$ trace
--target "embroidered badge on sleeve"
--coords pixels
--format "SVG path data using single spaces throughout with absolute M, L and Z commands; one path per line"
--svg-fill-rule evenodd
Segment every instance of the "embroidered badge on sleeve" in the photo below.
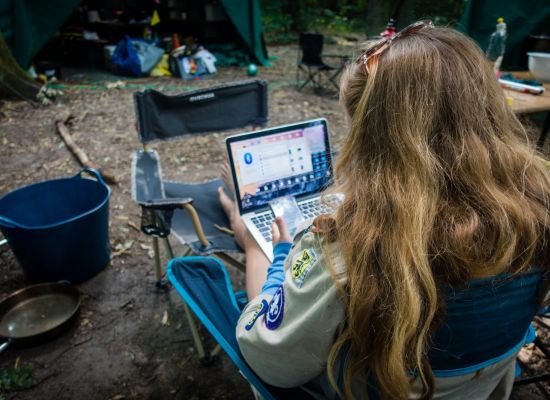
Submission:
M 306 249 L 295 259 L 292 265 L 291 270 L 291 275 L 293 280 L 299 289 L 301 287 L 307 275 L 317 260 L 316 252 L 312 249 Z
M 282 322 L 284 309 L 284 294 L 283 285 L 281 285 L 276 292 L 269 304 L 269 307 L 265 316 L 265 322 L 267 329 L 274 330 L 278 328 Z
M 266 300 L 262 300 L 262 302 L 256 306 L 256 308 L 252 316 L 249 321 L 245 326 L 245 330 L 249 331 L 250 330 L 251 330 L 255 323 L 258 318 L 262 315 L 266 313 L 269 306 Z

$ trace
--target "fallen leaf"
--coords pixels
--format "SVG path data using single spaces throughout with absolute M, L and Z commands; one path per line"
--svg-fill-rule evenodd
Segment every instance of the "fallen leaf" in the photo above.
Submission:
M 163 317 L 161 321 L 161 325 L 164 326 L 169 326 L 170 324 L 168 316 L 168 311 L 166 310 L 163 315 Z
M 113 253 L 113 257 L 119 256 L 120 255 L 128 251 L 132 246 L 134 242 L 133 240 L 129 240 L 122 243 L 117 243 L 114 247 L 115 251 Z
M 92 327 L 93 325 L 91 321 L 89 319 L 85 318 L 82 321 L 81 319 L 80 325 L 86 327 Z
M 132 221 L 128 221 L 127 224 L 129 226 L 135 230 L 139 232 L 141 232 L 140 228 L 133 222 Z
M 106 89 L 113 89 L 122 88 L 125 86 L 125 82 L 124 82 L 120 80 L 119 81 L 107 83 L 106 87 L 108 88 Z
M 118 225 L 118 229 L 122 232 L 127 233 L 129 232 L 129 229 L 124 225 Z

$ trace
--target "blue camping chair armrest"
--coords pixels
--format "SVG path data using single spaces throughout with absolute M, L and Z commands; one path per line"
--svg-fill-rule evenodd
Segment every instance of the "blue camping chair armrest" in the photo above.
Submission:
M 186 197 L 188 198 L 170 198 L 158 199 L 150 200 L 146 202 L 141 202 L 139 203 L 142 207 L 147 208 L 154 209 L 167 210 L 181 208 L 188 204 L 192 204 L 193 200 L 194 199 Z

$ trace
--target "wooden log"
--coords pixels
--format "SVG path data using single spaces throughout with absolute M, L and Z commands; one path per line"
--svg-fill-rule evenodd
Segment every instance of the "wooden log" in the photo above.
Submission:
M 77 145 L 64 122 L 59 120 L 55 122 L 56 124 L 58 134 L 60 135 L 64 142 L 71 152 L 76 158 L 80 164 L 84 167 L 89 167 L 98 170 L 101 174 L 104 180 L 108 183 L 117 184 L 117 179 L 113 173 L 100 167 L 95 163 L 89 160 L 89 158 L 85 152 Z

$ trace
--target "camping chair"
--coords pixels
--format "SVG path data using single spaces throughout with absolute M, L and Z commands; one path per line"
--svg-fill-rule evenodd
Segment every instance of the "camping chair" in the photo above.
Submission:
M 245 292 L 234 292 L 224 265 L 218 259 L 211 257 L 182 257 L 171 260 L 168 265 L 167 272 L 168 278 L 179 294 L 227 354 L 232 361 L 251 385 L 253 392 L 266 400 L 282 399 L 286 400 L 312 398 L 309 394 L 300 388 L 288 389 L 276 388 L 265 383 L 254 373 L 243 358 L 238 346 L 236 335 L 236 325 L 242 310 L 247 301 Z
M 267 84 L 259 79 L 228 84 L 174 96 L 168 96 L 153 90 L 134 93 L 134 100 L 139 138 L 144 148 L 135 153 L 132 170 L 132 193 L 134 200 L 142 207 L 141 231 L 152 238 L 154 252 L 156 283 L 158 287 L 163 287 L 165 282 L 160 268 L 159 238 L 163 241 L 170 259 L 175 258 L 168 237 L 171 233 L 189 247 L 185 254 L 214 255 L 242 269 L 242 264 L 229 254 L 240 251 L 233 238 L 223 227 L 228 227 L 229 223 L 219 203 L 217 189 L 224 182 L 220 179 L 198 184 L 164 181 L 158 153 L 148 147 L 149 143 L 171 140 L 186 135 L 220 131 L 248 126 L 260 126 L 265 124 L 268 118 L 267 95 Z M 187 313 L 188 320 L 199 355 L 206 363 L 210 357 L 205 353 L 192 317 Z
M 247 302 L 246 295 L 241 292 L 234 293 L 225 266 L 217 259 L 212 257 L 181 257 L 170 261 L 167 270 L 168 278 L 184 301 L 191 309 L 225 351 L 256 392 L 264 399 L 277 399 L 306 398 L 309 394 L 298 388 L 289 390 L 271 387 L 261 380 L 250 368 L 240 352 L 236 338 L 236 325 L 242 310 Z M 487 307 L 492 308 L 490 302 L 482 306 L 483 312 L 473 314 L 464 305 L 471 302 L 471 296 L 483 296 L 488 289 L 480 287 L 469 294 L 457 292 L 452 294 L 451 312 L 453 329 L 457 329 L 456 333 L 460 333 L 463 328 L 469 324 L 468 320 L 473 316 L 480 328 L 480 335 L 485 336 L 484 340 L 491 337 L 481 333 L 491 331 L 491 321 L 486 316 Z M 449 349 L 452 354 L 457 354 L 453 349 L 452 341 L 461 341 L 461 335 L 454 336 L 444 325 L 435 337 L 435 352 L 430 354 L 430 362 L 433 362 L 444 370 L 454 370 L 453 366 L 464 362 L 460 358 L 445 360 L 449 356 L 445 354 Z M 536 275 L 532 274 L 523 280 L 501 284 L 505 291 L 515 297 L 516 307 L 523 307 L 529 303 L 528 296 L 523 296 L 530 285 L 536 285 Z M 516 379 L 516 385 L 522 385 L 541 382 L 550 379 L 550 374 L 546 373 L 539 376 L 530 376 Z M 544 346 L 541 340 L 537 338 L 532 325 L 525 339 L 526 344 L 532 341 L 538 346 Z M 478 357 L 478 351 L 463 353 L 468 357 Z M 547 349 L 541 349 L 545 355 L 549 356 Z M 537 316 L 535 320 L 540 324 L 541 320 Z M 550 308 L 541 312 L 549 312 Z M 514 327 L 509 327 L 512 332 Z M 494 355 L 488 356 L 493 359 Z
M 300 91 L 310 83 L 317 94 L 323 89 L 323 80 L 330 84 L 339 92 L 339 87 L 336 79 L 343 68 L 347 57 L 336 55 L 323 55 L 322 53 L 324 38 L 323 34 L 313 33 L 301 33 L 299 37 L 299 45 L 300 51 L 298 55 L 296 80 L 297 90 Z M 337 67 L 326 64 L 322 58 L 338 58 L 341 64 Z

